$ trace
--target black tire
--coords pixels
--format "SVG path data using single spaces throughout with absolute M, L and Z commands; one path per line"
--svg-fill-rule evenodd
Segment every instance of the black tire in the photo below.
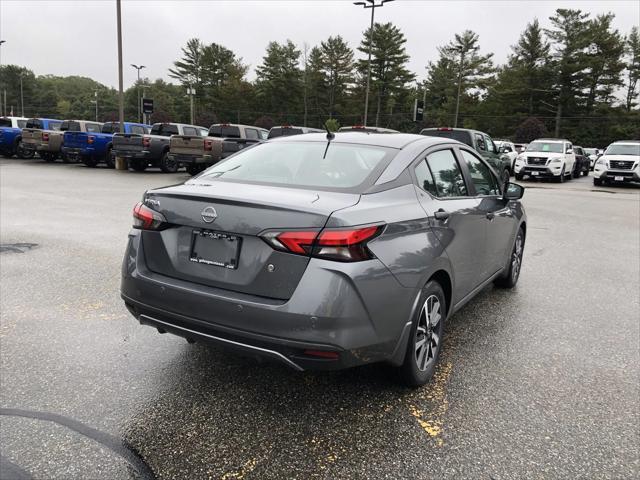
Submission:
M 519 181 L 523 180 L 524 176 L 525 175 L 521 173 L 517 173 L 515 174 L 515 178 L 518 182 Z
M 95 157 L 91 156 L 83 156 L 82 159 L 82 163 L 86 166 L 91 168 L 95 168 L 97 166 L 98 162 L 98 161 Z
M 191 176 L 195 176 L 203 171 L 207 168 L 207 165 L 203 164 L 198 164 L 193 163 L 186 165 L 186 170 Z
M 602 186 L 603 184 L 603 180 L 599 178 L 595 178 L 594 176 L 593 181 L 594 186 Z
M 525 244 L 525 235 L 522 227 L 520 227 L 516 236 L 509 260 L 508 266 L 504 274 L 493 282 L 495 285 L 502 288 L 513 288 L 517 284 L 521 270 L 523 253 Z
M 48 163 L 51 163 L 55 161 L 55 156 L 53 153 L 47 152 L 43 152 L 39 154 L 44 161 Z
M 16 148 L 16 154 L 18 158 L 25 159 L 33 159 L 35 155 L 35 151 L 33 150 L 27 150 L 23 149 L 22 145 L 22 141 L 21 139 L 17 141 Z
M 128 161 L 128 166 L 135 171 L 142 172 L 146 170 L 147 166 L 147 162 L 143 160 L 137 159 L 132 159 Z
M 584 176 L 588 176 L 589 174 L 589 170 L 590 172 L 588 165 L 587 168 L 582 172 Z
M 112 155 L 112 148 L 113 147 L 109 146 L 105 154 L 104 161 L 107 167 L 107 168 L 114 169 L 115 167 L 115 159 Z
M 11 158 L 13 157 L 13 153 L 4 151 L 1 153 L 4 158 Z
M 447 310 L 446 299 L 442 287 L 435 281 L 429 281 L 423 289 L 419 303 L 420 307 L 415 315 L 403 363 L 400 367 L 400 371 L 405 384 L 412 387 L 418 387 L 424 385 L 432 378 L 439 359 L 442 346 L 445 319 Z M 434 312 L 435 308 L 438 315 L 436 324 Z
M 565 168 L 563 167 L 560 175 L 559 176 L 556 180 L 557 183 L 564 183 L 565 179 Z
M 176 161 L 169 159 L 169 152 L 165 151 L 162 156 L 160 163 L 160 167 L 163 173 L 176 173 L 181 165 Z
M 574 165 L 573 178 L 579 178 L 581 173 L 581 167 L 577 165 L 575 167 Z

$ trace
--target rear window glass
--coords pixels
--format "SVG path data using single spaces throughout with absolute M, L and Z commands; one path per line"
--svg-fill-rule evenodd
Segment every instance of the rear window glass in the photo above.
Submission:
M 131 133 L 136 134 L 143 134 L 147 133 L 147 129 L 145 129 L 145 127 L 137 125 L 133 125 L 130 127 Z
M 62 123 L 63 122 L 49 122 L 48 127 L 49 130 L 58 131 L 60 130 Z
M 222 138 L 226 137 L 231 138 L 241 138 L 240 130 L 237 126 L 223 125 L 213 125 L 209 130 L 208 135 L 212 137 L 217 137 Z
M 463 131 L 457 130 L 444 130 L 430 129 L 426 129 L 421 132 L 422 135 L 429 136 L 454 139 L 474 148 L 475 148 L 472 142 L 470 132 Z
M 92 133 L 99 133 L 101 130 L 101 126 L 100 124 L 92 123 L 87 123 L 86 126 L 86 131 Z
M 111 133 L 116 133 L 120 132 L 119 123 L 111 122 L 109 123 L 105 123 L 102 127 L 102 133 L 110 134 Z
M 195 128 L 193 127 L 184 127 L 183 130 L 183 134 L 186 136 L 196 136 L 197 134 L 197 132 Z
M 62 131 L 66 131 L 77 132 L 81 131 L 80 123 L 73 121 L 64 121 L 61 126 L 60 129 Z
M 26 128 L 39 129 L 43 129 L 43 123 L 41 120 L 37 119 L 31 119 L 27 121 L 25 129 Z
M 168 137 L 172 135 L 176 135 L 179 133 L 177 125 L 165 124 L 154 124 L 151 130 L 152 135 L 164 136 Z
M 278 142 L 264 144 L 244 150 L 228 160 L 219 163 L 204 172 L 198 179 L 215 179 L 254 183 L 272 184 L 296 187 L 332 190 L 353 190 L 368 185 L 379 176 L 394 154 L 396 150 L 380 147 L 333 143 L 328 145 L 324 142 L 291 142 L 283 143 Z
M 542 152 L 559 153 L 563 153 L 563 144 L 559 142 L 543 142 L 537 141 L 529 144 L 526 149 L 527 152 Z
M 26 126 L 27 120 L 18 120 L 17 123 L 18 128 L 25 128 Z
M 276 138 L 282 136 L 289 136 L 296 135 L 304 133 L 302 129 L 297 128 L 293 128 L 274 127 L 269 131 L 268 138 Z

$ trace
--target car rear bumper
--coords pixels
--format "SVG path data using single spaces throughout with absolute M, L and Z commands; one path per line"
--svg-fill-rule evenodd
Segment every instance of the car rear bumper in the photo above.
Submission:
M 212 155 L 198 155 L 180 154 L 170 153 L 169 158 L 174 161 L 184 164 L 211 164 L 215 163 Z
M 141 323 L 191 339 L 220 345 L 275 360 L 299 370 L 332 370 L 381 361 L 399 364 L 403 359 L 418 291 L 401 286 L 388 270 L 377 260 L 347 264 L 316 259 L 312 259 L 292 296 L 287 300 L 270 299 L 192 283 L 151 272 L 146 268 L 140 233 L 135 231 L 130 234 L 123 264 L 121 295 L 130 311 Z M 338 353 L 336 358 L 322 358 L 309 354 L 307 350 Z
M 151 160 L 151 152 L 147 150 L 137 151 L 133 150 L 120 150 L 112 149 L 112 156 L 117 157 L 125 158 L 126 159 L 147 160 L 147 161 Z

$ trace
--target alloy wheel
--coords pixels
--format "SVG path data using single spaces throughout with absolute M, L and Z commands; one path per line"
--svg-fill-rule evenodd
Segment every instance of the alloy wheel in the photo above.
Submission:
M 511 268 L 512 282 L 515 283 L 518 279 L 521 267 L 523 251 L 523 238 L 521 233 L 518 233 L 515 243 L 513 254 L 512 253 Z
M 438 350 L 440 347 L 440 323 L 442 320 L 442 309 L 440 301 L 436 295 L 430 295 L 425 301 L 422 308 L 416 332 L 415 345 L 415 358 L 416 364 L 419 370 L 424 371 L 428 368 L 437 356 Z

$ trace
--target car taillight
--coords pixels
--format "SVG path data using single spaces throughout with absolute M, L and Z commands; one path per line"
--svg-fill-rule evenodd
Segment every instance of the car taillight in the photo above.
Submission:
M 149 148 L 150 146 L 150 138 L 145 136 L 142 138 L 142 142 L 143 148 Z
M 350 262 L 368 260 L 375 257 L 367 247 L 368 242 L 379 235 L 384 229 L 384 225 L 377 225 L 358 228 L 325 229 L 321 231 L 309 230 L 267 231 L 260 237 L 273 248 L 282 251 L 332 260 Z
M 49 141 L 49 133 L 47 133 L 43 132 L 42 135 L 42 140 L 45 141 Z
M 210 140 L 206 140 L 205 138 L 204 143 L 204 150 L 207 151 L 212 151 L 212 146 L 213 142 Z
M 95 137 L 93 136 L 88 136 L 88 140 L 87 143 L 89 144 L 93 144 L 95 140 Z
M 441 127 L 437 128 L 437 131 L 450 131 L 454 130 L 450 127 Z
M 136 228 L 146 230 L 160 230 L 168 225 L 165 218 L 162 214 L 151 209 L 139 201 L 135 206 L 133 210 L 133 227 Z

